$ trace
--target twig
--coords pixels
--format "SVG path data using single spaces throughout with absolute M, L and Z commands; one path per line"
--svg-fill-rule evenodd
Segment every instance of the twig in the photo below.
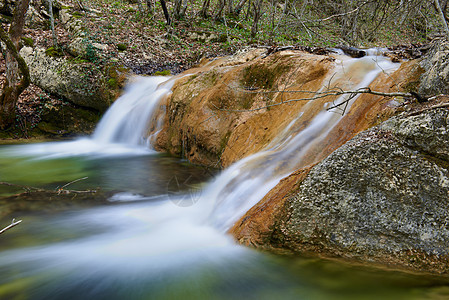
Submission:
M 355 95 L 360 94 L 370 94 L 387 97 L 412 97 L 418 99 L 419 95 L 417 95 L 410 93 L 397 92 L 389 93 L 380 92 L 371 90 L 369 87 L 367 87 L 354 90 L 346 91 L 336 88 L 332 90 L 327 91 L 323 92 L 301 91 L 277 91 L 283 93 L 308 93 L 315 94 L 315 96 L 307 98 L 293 99 L 276 103 L 253 109 L 220 109 L 214 105 L 214 107 L 222 111 L 235 112 L 249 112 L 261 110 L 270 107 L 278 106 L 292 102 L 305 101 L 315 100 L 331 96 L 350 95 L 347 100 L 326 109 L 329 110 L 339 107 L 343 105 L 352 99 Z M 275 91 L 270 91 L 268 92 L 259 92 L 260 93 L 274 93 Z M 254 93 L 258 93 L 258 92 L 248 91 L 244 91 L 242 92 Z
M 73 193 L 77 194 L 86 193 L 95 193 L 98 191 L 96 190 L 86 190 L 82 191 L 74 190 L 64 190 L 63 188 L 71 184 L 81 180 L 87 179 L 89 177 L 85 177 L 73 181 L 68 183 L 62 187 L 60 188 L 56 188 L 56 190 L 48 190 L 29 186 L 25 186 L 6 182 L 0 182 L 0 185 L 4 185 L 8 186 L 17 187 L 24 189 L 27 193 L 32 191 L 36 192 L 40 192 L 55 193 L 59 195 L 59 194 L 64 193 L 68 194 Z
M 82 177 L 84 178 L 80 178 L 72 181 L 68 183 L 67 183 L 61 187 L 57 187 L 56 189 L 58 192 L 58 194 L 63 191 L 65 187 L 69 186 L 69 185 L 77 182 L 83 180 L 88 179 L 88 177 Z M 77 191 L 73 191 L 71 192 L 75 192 Z
M 15 221 L 15 219 L 13 219 L 10 225 L 7 226 L 1 230 L 0 229 L 0 234 L 1 234 L 10 229 L 16 226 L 22 222 L 22 220 Z
M 0 185 L 4 185 L 9 186 L 18 187 L 22 188 L 27 191 L 35 190 L 36 191 L 44 191 L 43 189 L 37 188 L 36 187 L 26 186 L 15 184 L 10 183 L 6 182 L 0 182 Z

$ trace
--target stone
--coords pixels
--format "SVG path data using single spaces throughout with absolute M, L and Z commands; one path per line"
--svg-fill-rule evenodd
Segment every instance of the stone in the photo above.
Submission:
M 432 96 L 440 94 L 449 94 L 449 42 L 444 41 L 440 41 L 435 43 L 430 52 L 422 62 L 421 65 L 425 70 L 425 72 L 421 78 L 421 82 L 419 88 L 419 94 L 426 96 Z
M 449 135 L 449 110 L 444 108 L 426 110 L 416 115 L 405 115 L 394 117 L 383 123 L 359 134 L 334 152 L 310 170 L 305 178 L 287 193 L 279 195 L 270 195 L 277 207 L 274 215 L 268 211 L 269 216 L 264 217 L 262 213 L 256 215 L 252 209 L 232 230 L 238 240 L 242 243 L 276 251 L 309 252 L 328 257 L 337 257 L 392 266 L 419 271 L 426 271 L 447 274 L 449 266 L 449 159 L 448 153 Z M 270 199 L 265 199 L 260 203 L 270 203 Z M 260 218 L 265 220 L 261 226 Z
M 77 37 L 68 45 L 67 50 L 72 56 L 86 59 L 91 60 L 96 57 L 102 55 L 103 52 L 107 51 L 107 45 L 102 44 L 98 43 L 94 43 L 88 39 L 80 37 Z
M 106 85 L 108 80 L 99 69 L 88 63 L 77 63 L 75 60 L 71 61 L 64 58 L 52 57 L 47 55 L 45 49 L 39 48 L 23 47 L 20 52 L 30 69 L 31 81 L 36 85 L 50 93 L 58 95 L 72 103 L 79 106 L 91 108 L 101 112 L 105 111 L 110 105 L 115 98 L 114 91 L 110 90 Z

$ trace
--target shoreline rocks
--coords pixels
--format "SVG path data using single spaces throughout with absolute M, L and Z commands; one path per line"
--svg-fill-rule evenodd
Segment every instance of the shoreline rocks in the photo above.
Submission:
M 259 204 L 242 218 L 231 231 L 240 243 L 274 251 L 285 250 L 292 252 L 310 252 L 329 257 L 337 257 L 398 267 L 406 269 L 447 274 L 449 266 L 449 161 L 447 154 L 449 139 L 449 110 L 445 108 L 427 110 L 417 115 L 394 117 L 380 125 L 359 134 L 314 167 L 286 194 L 269 195 L 260 202 L 267 203 L 276 198 L 277 208 L 275 212 L 264 214 Z M 296 178 L 292 178 L 283 180 L 290 182 Z

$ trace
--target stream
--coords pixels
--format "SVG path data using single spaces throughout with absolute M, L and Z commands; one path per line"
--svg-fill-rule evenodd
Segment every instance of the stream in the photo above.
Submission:
M 441 277 L 409 273 L 310 257 L 290 257 L 265 253 L 237 245 L 225 231 L 284 177 L 300 166 L 303 155 L 321 141 L 340 120 L 341 116 L 324 111 L 317 114 L 303 130 L 296 129 L 293 121 L 268 148 L 236 163 L 223 171 L 192 165 L 186 161 L 152 150 L 151 141 L 154 136 L 144 136 L 151 125 L 156 135 L 162 124 L 158 111 L 161 99 L 170 93 L 174 81 L 166 77 L 136 78 L 103 117 L 93 135 L 71 141 L 33 144 L 0 146 L 0 181 L 13 183 L 18 186 L 0 186 L 0 197 L 7 197 L 24 191 L 19 185 L 54 190 L 62 187 L 78 191 L 98 189 L 107 193 L 106 200 L 78 203 L 75 194 L 70 204 L 55 206 L 51 199 L 26 199 L 9 212 L 8 203 L 2 202 L 1 227 L 8 225 L 12 218 L 21 219 L 22 223 L 0 236 L 0 299 L 381 299 L 443 299 L 449 296 L 448 280 Z M 367 57 L 364 77 L 356 86 L 367 86 L 380 72 L 398 67 L 387 60 L 372 62 Z

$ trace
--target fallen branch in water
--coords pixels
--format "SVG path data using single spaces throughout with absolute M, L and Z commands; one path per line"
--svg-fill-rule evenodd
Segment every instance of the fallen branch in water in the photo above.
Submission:
M 61 187 L 57 187 L 56 190 L 58 194 L 59 194 L 63 192 L 67 193 L 74 192 L 78 193 L 85 192 L 93 192 L 91 191 L 76 191 L 64 190 L 65 187 L 69 186 L 69 185 L 77 182 L 83 180 L 88 179 L 88 177 L 85 177 L 81 178 L 74 180 L 70 182 L 69 182 Z
M 95 193 L 98 191 L 96 190 L 81 190 L 83 191 L 75 190 L 69 190 L 63 189 L 66 187 L 76 182 L 87 179 L 89 177 L 84 177 L 72 181 L 66 184 L 61 187 L 58 187 L 54 190 L 48 190 L 34 187 L 30 186 L 26 186 L 7 182 L 0 182 L 0 185 L 2 185 L 21 188 L 25 190 L 25 192 L 29 193 L 30 192 L 45 192 L 59 195 L 60 194 L 68 194 L 72 193 L 76 194 L 87 193 Z
M 21 188 L 28 192 L 33 191 L 45 191 L 44 189 L 36 188 L 37 187 L 25 186 L 16 184 L 5 182 L 0 182 L 0 185 L 4 185 L 8 186 L 17 187 Z
M 15 219 L 13 219 L 10 225 L 7 226 L 1 230 L 0 229 L 0 234 L 1 234 L 12 228 L 16 226 L 22 222 L 22 220 L 15 221 Z

